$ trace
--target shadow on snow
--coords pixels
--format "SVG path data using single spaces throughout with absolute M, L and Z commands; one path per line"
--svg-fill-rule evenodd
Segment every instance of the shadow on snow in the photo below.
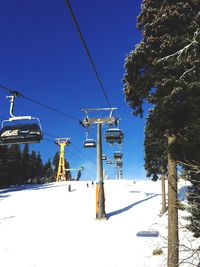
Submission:
M 7 195 L 1 194 L 1 192 L 0 192 L 0 201 L 2 201 L 4 199 L 8 197 L 11 195 L 7 194 Z M 3 193 L 4 193 L 4 192 Z
M 1 218 L 0 219 L 0 224 L 1 222 L 2 221 L 15 218 L 15 216 L 9 216 Z
M 66 184 L 61 183 L 63 184 L 56 184 L 55 186 L 55 183 L 50 183 L 48 184 L 29 184 L 17 186 L 13 186 L 8 188 L 2 189 L 0 189 L 0 198 L 3 197 L 7 197 L 10 195 L 2 195 L 4 194 L 12 192 L 16 192 L 26 190 L 36 190 L 47 189 L 53 187 L 66 187 L 67 189 L 67 184 L 65 183 Z
M 149 200 L 161 194 L 151 194 L 149 193 L 145 195 L 149 196 L 150 194 L 150 197 L 148 197 L 139 201 L 132 203 L 132 204 L 118 210 L 111 212 L 107 214 L 107 219 L 108 219 L 113 216 L 118 215 L 122 213 L 127 211 L 137 205 L 141 203 Z

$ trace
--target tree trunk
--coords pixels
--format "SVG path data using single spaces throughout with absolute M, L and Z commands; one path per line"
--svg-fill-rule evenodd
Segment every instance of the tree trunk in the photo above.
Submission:
M 178 227 L 178 212 L 177 185 L 177 174 L 176 163 L 172 158 L 170 152 L 168 152 L 168 263 L 167 267 L 178 267 L 179 257 L 179 246 Z M 176 140 L 176 136 L 175 135 L 172 135 L 168 136 L 168 148 Z
M 165 213 L 167 209 L 166 204 L 166 197 L 165 182 L 165 174 L 163 169 L 162 172 L 161 178 L 162 190 L 162 208 L 161 212 L 164 213 Z

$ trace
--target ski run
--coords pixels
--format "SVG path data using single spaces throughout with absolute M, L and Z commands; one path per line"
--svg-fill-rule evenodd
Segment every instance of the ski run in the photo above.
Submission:
M 95 182 L 93 187 L 91 181 L 76 181 L 62 182 L 40 185 L 27 185 L 0 190 L 0 266 L 5 267 L 101 267 L 162 267 L 167 266 L 167 214 L 160 216 L 161 204 L 161 181 L 153 182 L 149 180 L 106 180 L 104 183 L 107 220 L 96 220 L 95 207 Z M 193 238 L 191 234 L 183 226 L 187 223 L 183 217 L 187 215 L 186 211 L 179 211 L 180 231 L 180 261 L 191 255 L 191 251 L 186 251 L 186 247 L 193 249 L 198 248 L 199 240 Z M 187 204 L 185 196 L 187 186 L 183 180 L 179 184 L 179 200 L 183 203 Z M 196 267 L 199 263 L 199 259 L 189 259 Z M 158 255 L 153 255 L 156 249 L 162 249 L 162 253 Z M 145 231 L 150 236 L 140 236 L 141 231 Z M 68 184 L 71 184 L 71 192 L 68 192 Z M 188 262 L 179 266 L 190 266 Z M 153 236 L 156 232 L 159 236 Z

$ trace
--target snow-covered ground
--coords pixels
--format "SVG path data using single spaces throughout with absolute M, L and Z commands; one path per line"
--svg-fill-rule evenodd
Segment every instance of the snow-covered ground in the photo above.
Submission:
M 41 185 L 25 186 L 0 190 L 0 266 L 5 267 L 82 267 L 162 267 L 166 266 L 167 242 L 167 215 L 159 216 L 161 207 L 161 181 L 153 182 L 149 180 L 138 181 L 126 180 L 105 180 L 105 186 L 106 208 L 107 220 L 101 221 L 95 219 L 95 189 L 89 180 L 89 188 L 87 188 L 86 181 L 78 181 L 64 182 Z M 159 231 L 159 237 L 140 237 L 136 235 L 140 231 L 151 231 Z M 191 235 L 183 229 L 180 233 L 181 242 L 187 242 L 190 246 Z M 184 202 L 185 183 L 180 185 L 180 199 Z M 163 248 L 163 254 L 155 256 L 152 252 L 157 248 Z M 71 184 L 72 192 L 68 192 L 68 184 Z M 192 241 L 193 246 L 197 246 L 197 241 Z

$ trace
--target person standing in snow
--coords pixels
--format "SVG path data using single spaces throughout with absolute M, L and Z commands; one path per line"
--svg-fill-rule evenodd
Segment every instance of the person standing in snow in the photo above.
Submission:
M 71 192 L 71 185 L 68 185 L 68 191 Z

